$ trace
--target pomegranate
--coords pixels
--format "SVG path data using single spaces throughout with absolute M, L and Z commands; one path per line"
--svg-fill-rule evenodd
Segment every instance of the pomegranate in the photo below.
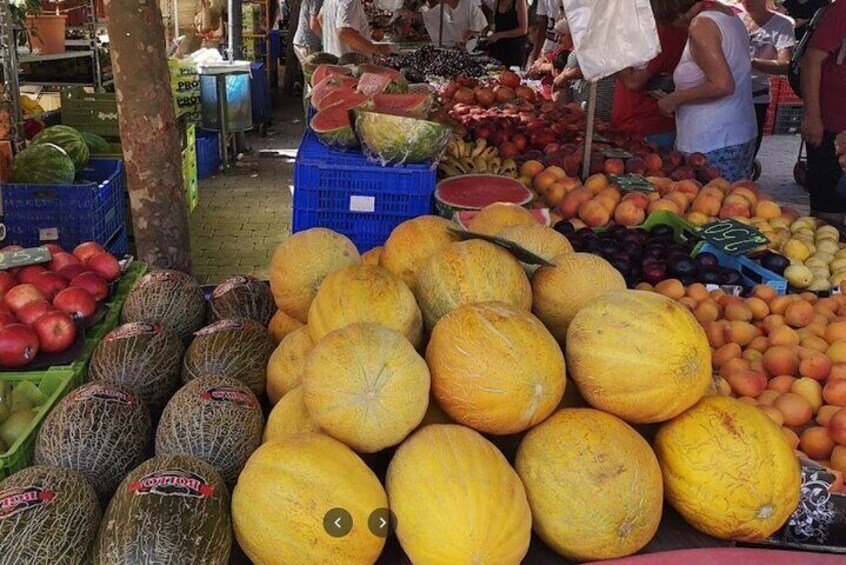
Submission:
M 39 341 L 37 336 L 34 331 L 27 326 L 22 324 L 11 324 L 0 329 L 0 365 L 11 368 L 23 367 L 31 362 L 36 356 L 39 350 Z
M 64 351 L 71 347 L 75 341 L 77 336 L 77 329 L 73 320 L 66 314 L 57 310 L 53 310 L 44 314 L 35 321 L 32 328 L 37 336 L 40 343 L 41 350 L 48 353 L 55 353 Z
M 532 88 L 523 85 L 519 85 L 514 87 L 516 96 L 523 100 L 527 102 L 534 102 L 536 98 L 535 92 Z
M 512 89 L 515 89 L 520 86 L 521 82 L 519 75 L 510 71 L 506 70 L 501 73 L 499 78 L 499 82 L 503 85 Z
M 466 87 L 462 87 L 457 90 L 452 98 L 456 101 L 455 102 L 467 105 L 473 105 L 476 101 L 475 96 L 472 90 Z
M 70 287 L 63 290 L 57 294 L 53 301 L 53 305 L 56 309 L 69 315 L 75 320 L 87 318 L 95 312 L 97 307 L 97 303 L 91 294 L 84 289 L 77 287 Z
M 513 89 L 506 86 L 500 86 L 495 89 L 495 98 L 498 103 L 504 103 L 514 99 L 515 93 Z M 513 109 L 510 109 L 512 114 L 516 115 L 517 111 Z M 506 113 L 510 111 L 507 109 Z
M 476 92 L 475 97 L 478 104 L 486 108 L 491 106 L 496 102 L 496 97 L 492 89 L 487 87 L 480 87 Z

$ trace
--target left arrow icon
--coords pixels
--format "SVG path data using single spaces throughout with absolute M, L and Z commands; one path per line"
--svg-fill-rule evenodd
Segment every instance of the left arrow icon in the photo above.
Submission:
M 352 530 L 353 522 L 352 517 L 348 511 L 342 508 L 333 508 L 326 513 L 323 520 L 323 525 L 324 529 L 330 536 L 338 538 L 346 536 Z

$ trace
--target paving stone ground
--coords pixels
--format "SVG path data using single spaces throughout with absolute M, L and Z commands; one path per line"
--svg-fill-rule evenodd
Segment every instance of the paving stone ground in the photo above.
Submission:
M 200 202 L 190 219 L 194 272 L 200 284 L 216 284 L 233 275 L 250 274 L 266 279 L 273 250 L 290 234 L 294 159 L 304 125 L 300 98 L 285 97 L 278 101 L 276 116 L 265 137 L 250 133 L 247 142 L 255 150 L 229 172 L 200 181 Z M 774 136 L 765 138 L 759 158 L 764 166 L 760 186 L 777 200 L 789 203 L 805 213 L 808 209 L 808 195 L 793 181 L 793 168 L 799 153 L 800 138 L 796 136 Z M 267 156 L 262 150 L 274 152 L 275 156 Z

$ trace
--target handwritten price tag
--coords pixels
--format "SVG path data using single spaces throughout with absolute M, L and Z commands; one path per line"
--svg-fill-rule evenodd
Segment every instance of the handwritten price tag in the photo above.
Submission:
M 732 219 L 724 219 L 711 222 L 698 229 L 699 235 L 704 239 L 729 255 L 739 255 L 766 245 L 770 241 L 758 229 L 753 226 L 745 224 Z
M 15 251 L 0 253 L 0 270 L 4 270 L 42 263 L 49 262 L 52 258 L 50 251 L 44 247 L 38 247 Z

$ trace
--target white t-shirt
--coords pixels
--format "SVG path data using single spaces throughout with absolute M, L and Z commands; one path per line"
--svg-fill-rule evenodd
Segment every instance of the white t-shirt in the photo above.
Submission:
M 700 152 L 704 153 L 749 142 L 757 136 L 756 118 L 752 102 L 751 69 L 748 32 L 739 17 L 714 11 L 705 11 L 695 17 L 711 19 L 718 27 L 722 37 L 721 45 L 724 56 L 732 74 L 735 86 L 733 94 L 713 101 L 678 106 L 676 110 L 677 149 L 685 153 Z M 689 40 L 673 75 L 676 91 L 686 90 L 702 85 L 706 79 L 705 74 L 692 57 Z
M 743 19 L 749 32 L 750 42 L 750 57 L 768 60 L 777 60 L 779 50 L 791 48 L 796 45 L 793 20 L 786 16 L 778 13 L 773 13 L 772 17 L 761 27 L 757 26 L 747 14 Z M 753 69 L 752 78 L 753 100 L 755 104 L 769 103 L 770 99 L 769 92 L 769 75 Z
M 558 49 L 559 45 L 558 39 L 555 30 L 555 26 L 559 18 L 563 13 L 563 9 L 562 0 L 538 0 L 537 12 L 537 16 L 547 16 L 547 25 L 545 39 L 541 53 L 546 54 L 552 53 Z
M 464 34 L 468 31 L 481 32 L 487 25 L 487 21 L 482 11 L 478 0 L 459 0 L 458 4 L 454 9 L 450 6 L 443 3 L 431 8 L 424 6 L 420 11 L 426 28 L 432 42 L 437 45 L 439 40 L 440 30 L 440 11 L 445 5 L 442 44 L 446 47 L 453 47 L 462 43 Z
M 369 27 L 365 11 L 361 0 L 326 0 L 322 9 L 323 16 L 322 35 L 323 50 L 339 57 L 353 50 L 340 40 L 337 32 L 342 28 L 353 28 L 366 38 L 370 37 Z

